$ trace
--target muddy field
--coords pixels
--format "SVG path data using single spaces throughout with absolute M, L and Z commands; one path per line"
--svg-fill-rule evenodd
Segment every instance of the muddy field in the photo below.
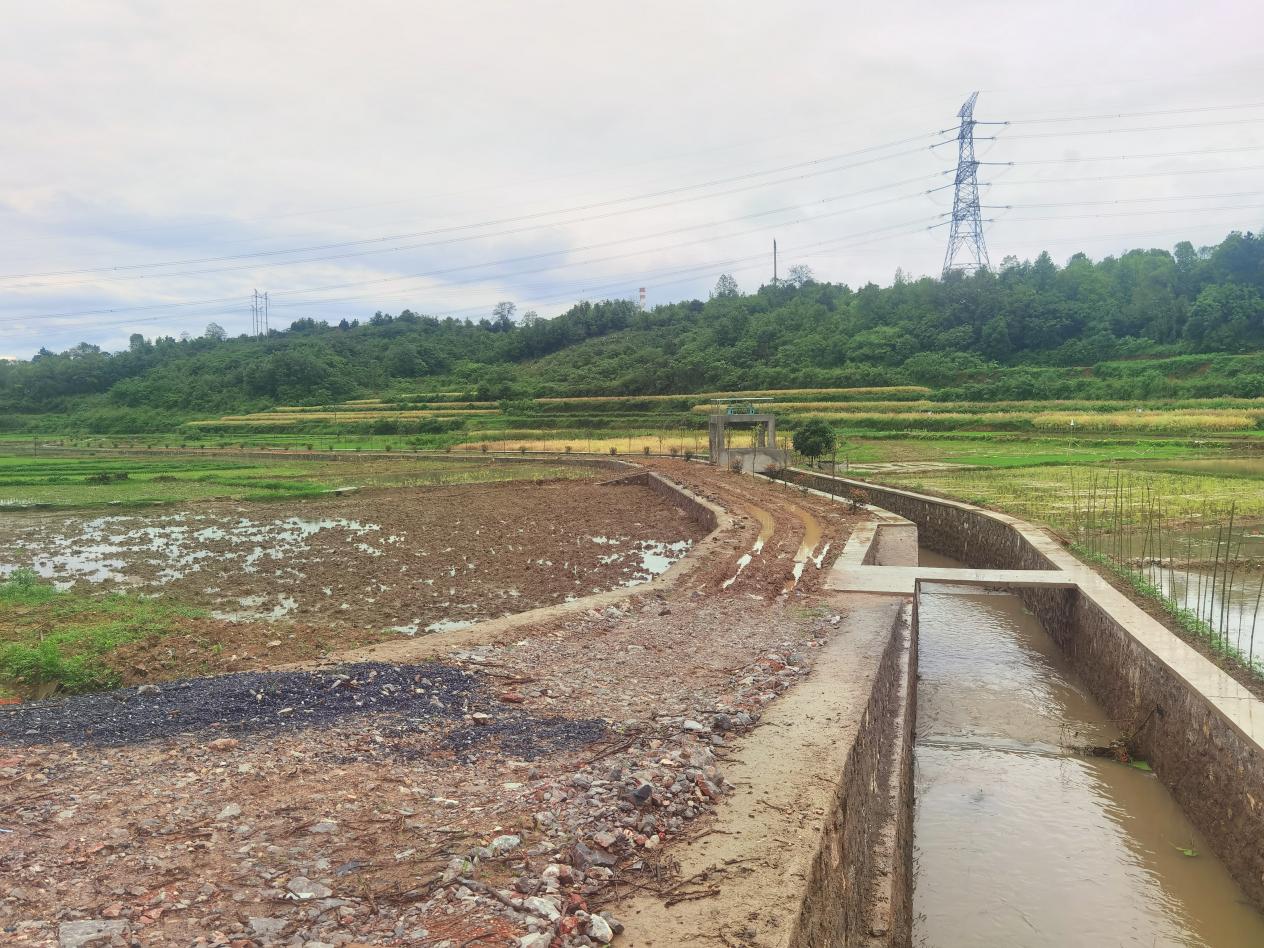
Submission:
M 248 622 L 280 620 L 410 634 L 438 631 L 649 580 L 682 556 L 703 531 L 681 511 L 647 489 L 565 482 L 367 491 L 316 501 L 267 504 L 203 503 L 161 512 L 90 514 L 12 514 L 0 519 L 0 575 L 27 566 L 64 587 L 163 594 L 211 610 L 215 619 Z

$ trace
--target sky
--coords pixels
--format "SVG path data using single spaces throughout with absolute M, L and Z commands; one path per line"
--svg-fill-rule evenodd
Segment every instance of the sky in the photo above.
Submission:
M 993 266 L 1048 251 L 1060 264 L 1079 250 L 1096 259 L 1135 248 L 1217 243 L 1229 230 L 1264 230 L 1264 8 L 1253 2 L 993 2 L 858 4 L 814 2 L 433 2 L 144 2 L 57 0 L 9 5 L 0 39 L 0 123 L 8 146 L 0 165 L 0 358 L 86 343 L 123 349 L 130 335 L 200 335 L 212 321 L 234 335 L 251 330 L 251 294 L 267 291 L 272 329 L 304 317 L 334 321 L 403 310 L 481 319 L 502 299 L 551 318 L 581 299 L 632 298 L 645 286 L 648 305 L 705 296 L 726 271 L 748 292 L 772 278 L 772 240 L 777 240 L 780 273 L 807 264 L 818 279 L 860 285 L 941 272 L 956 159 L 956 110 L 977 89 L 976 115 L 978 143 L 987 245 Z

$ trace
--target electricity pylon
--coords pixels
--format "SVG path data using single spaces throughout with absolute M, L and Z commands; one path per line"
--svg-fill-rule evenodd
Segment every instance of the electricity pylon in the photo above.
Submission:
M 973 111 L 979 92 L 971 94 L 959 111 L 958 148 L 959 155 L 955 181 L 955 190 L 949 237 L 943 268 L 944 275 L 955 269 L 969 272 L 990 268 L 983 232 L 977 176 L 978 163 L 974 151 L 974 130 L 977 123 L 973 117 Z

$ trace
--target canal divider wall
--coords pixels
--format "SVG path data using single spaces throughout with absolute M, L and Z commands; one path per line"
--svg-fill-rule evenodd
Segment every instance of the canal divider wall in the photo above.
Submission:
M 857 496 L 915 523 L 923 545 L 979 569 L 1063 571 L 1073 583 L 1070 588 L 1030 587 L 1015 589 L 1062 649 L 1091 692 L 1151 766 L 1257 908 L 1264 908 L 1264 703 L 1064 549 L 1050 534 L 1015 518 L 962 503 L 847 478 L 838 478 L 796 469 L 786 473 L 793 482 L 832 494 Z

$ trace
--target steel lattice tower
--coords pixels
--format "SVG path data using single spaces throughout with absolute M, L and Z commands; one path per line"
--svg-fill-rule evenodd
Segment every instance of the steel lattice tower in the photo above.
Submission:
M 955 190 L 949 237 L 943 268 L 944 275 L 955 269 L 969 272 L 990 268 L 983 232 L 977 176 L 978 163 L 974 151 L 974 131 L 976 123 L 972 113 L 979 94 L 976 90 L 971 94 L 959 111 L 958 148 L 959 155 L 955 181 Z

